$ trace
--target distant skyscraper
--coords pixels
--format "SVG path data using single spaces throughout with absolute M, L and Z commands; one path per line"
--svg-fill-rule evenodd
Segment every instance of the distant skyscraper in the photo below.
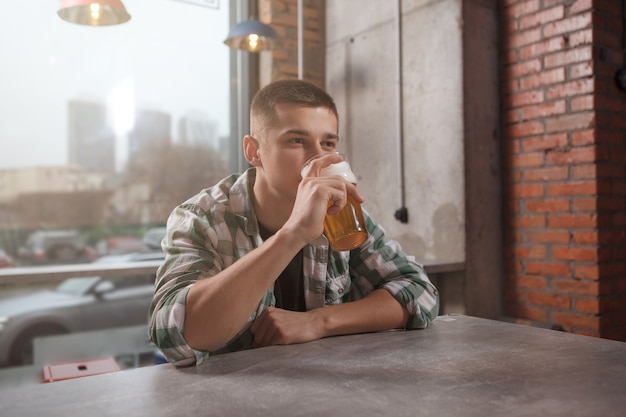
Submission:
M 106 106 L 101 102 L 78 100 L 69 100 L 68 105 L 68 163 L 79 165 L 90 170 L 106 173 L 113 173 L 115 169 L 115 134 L 112 127 L 108 122 Z
M 166 143 L 171 142 L 171 116 L 167 113 L 155 110 L 139 109 L 136 113 L 134 122 L 134 126 L 129 133 L 129 158 L 141 150 L 148 148 L 152 144 L 159 142 Z
M 217 129 L 217 122 L 209 119 L 209 117 L 203 113 L 199 112 L 189 112 L 180 119 L 178 127 L 179 138 L 181 143 L 192 145 L 202 145 L 210 147 L 216 151 L 220 151 L 220 146 Z

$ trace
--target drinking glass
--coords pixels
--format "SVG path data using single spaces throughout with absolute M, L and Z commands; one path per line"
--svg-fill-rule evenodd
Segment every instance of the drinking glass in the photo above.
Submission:
M 348 251 L 358 247 L 367 239 L 368 234 L 361 206 L 348 194 L 348 201 L 341 211 L 335 214 L 327 214 L 324 220 L 324 231 L 332 249 L 338 251 Z M 319 176 L 340 176 L 346 180 L 356 185 L 356 177 L 352 171 L 350 166 L 343 155 L 344 160 L 321 169 Z M 307 161 L 301 171 L 303 178 L 308 171 L 310 162 L 327 154 L 319 154 Z M 334 203 L 331 200 L 329 207 Z

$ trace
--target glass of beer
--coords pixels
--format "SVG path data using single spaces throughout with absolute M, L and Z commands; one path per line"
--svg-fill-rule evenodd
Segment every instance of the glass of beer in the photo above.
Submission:
M 358 247 L 367 239 L 368 234 L 362 209 L 360 204 L 354 201 L 352 197 L 348 195 L 348 201 L 341 211 L 335 214 L 327 214 L 324 220 L 324 231 L 332 249 L 338 251 L 348 251 Z M 355 185 L 357 182 L 356 178 L 344 156 L 344 160 L 338 163 L 332 164 L 321 169 L 319 176 L 339 176 Z M 302 177 L 308 172 L 309 165 L 311 161 L 327 154 L 321 154 L 309 159 L 302 169 Z M 331 200 L 329 207 L 334 203 Z

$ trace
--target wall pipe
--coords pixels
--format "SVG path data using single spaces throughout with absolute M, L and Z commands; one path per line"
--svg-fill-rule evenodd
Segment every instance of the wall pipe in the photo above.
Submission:
M 403 73 L 402 68 L 403 64 L 402 57 L 402 13 L 401 4 L 402 0 L 397 0 L 396 7 L 396 50 L 397 78 L 396 82 L 397 108 L 398 153 L 398 162 L 400 183 L 401 203 L 401 207 L 395 211 L 394 216 L 397 220 L 403 223 L 408 223 L 408 210 L 406 206 L 405 195 L 404 151 L 403 104 Z
M 297 0 L 297 41 L 298 49 L 297 53 L 298 69 L 298 79 L 303 80 L 303 9 L 303 4 L 302 0 Z

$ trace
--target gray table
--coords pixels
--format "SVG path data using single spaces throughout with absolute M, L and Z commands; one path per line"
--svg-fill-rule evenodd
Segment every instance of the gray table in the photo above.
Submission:
M 288 416 L 507 416 L 626 416 L 626 343 L 464 316 L 442 316 L 429 329 L 414 331 L 397 331 L 330 338 L 300 345 L 270 347 L 213 357 L 202 366 L 179 369 L 167 364 L 21 388 L 0 391 L 0 416 L 11 416 Z

